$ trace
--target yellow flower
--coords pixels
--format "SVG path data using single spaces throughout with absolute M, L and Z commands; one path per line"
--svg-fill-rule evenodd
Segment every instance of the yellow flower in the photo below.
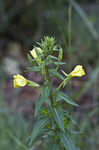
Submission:
M 41 59 L 40 58 L 39 59 L 36 51 L 37 49 L 38 53 L 42 54 L 43 50 L 42 52 L 41 48 L 37 47 L 35 48 L 33 48 L 30 52 L 34 59 L 36 59 L 36 61 L 39 65 L 41 63 Z M 36 50 L 35 51 L 35 49 L 36 49 Z
M 22 76 L 18 74 L 19 75 L 14 75 L 14 78 L 13 82 L 14 88 L 17 88 L 22 87 L 26 85 L 27 85 L 27 80 Z
M 80 77 L 85 75 L 85 72 L 82 66 L 81 65 L 77 65 L 74 69 L 70 74 L 72 77 Z

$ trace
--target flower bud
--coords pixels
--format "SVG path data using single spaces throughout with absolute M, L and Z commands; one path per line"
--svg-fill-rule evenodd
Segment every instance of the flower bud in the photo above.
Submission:
M 33 81 L 28 80 L 23 77 L 24 76 L 17 74 L 19 75 L 14 75 L 13 85 L 15 89 L 16 88 L 23 87 L 27 85 L 33 87 L 34 88 L 35 86 L 36 88 L 41 86 L 40 85 Z
M 27 81 L 23 76 L 18 74 L 19 75 L 14 75 L 13 85 L 15 89 L 16 88 L 22 87 L 26 85 L 27 85 Z
M 58 61 L 62 60 L 63 55 L 63 51 L 61 47 L 59 50 L 58 60 L 60 60 Z
M 38 64 L 41 64 L 41 60 L 38 55 L 40 53 L 41 55 L 42 53 L 43 52 L 41 48 L 37 47 L 35 48 L 33 48 L 30 52 L 31 54 Z M 37 51 L 37 52 L 36 53 L 36 51 Z M 38 54 L 37 53 L 38 51 Z
M 81 77 L 85 75 L 85 72 L 82 66 L 81 65 L 77 65 L 74 69 L 70 74 L 72 77 Z

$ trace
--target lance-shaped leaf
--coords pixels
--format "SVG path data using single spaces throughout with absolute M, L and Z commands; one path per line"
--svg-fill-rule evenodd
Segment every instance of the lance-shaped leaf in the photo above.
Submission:
M 53 64 L 58 65 L 63 65 L 67 63 L 63 62 L 53 62 Z
M 77 135 L 80 134 L 80 131 L 76 131 L 71 128 L 67 128 L 68 132 L 71 134 Z
M 74 100 L 73 102 L 71 98 L 62 92 L 58 92 L 57 99 L 58 101 L 63 100 L 69 104 L 73 105 L 74 106 L 80 106 L 74 102 Z
M 39 134 L 41 130 L 42 129 L 46 126 L 49 120 L 48 118 L 44 118 L 40 120 L 36 122 L 36 123 L 33 130 L 31 137 L 30 144 L 29 142 L 30 146 L 32 143 Z
M 40 87 L 40 85 L 33 81 L 27 80 L 27 85 L 34 88 Z
M 44 100 L 44 102 L 48 104 L 49 105 L 50 105 L 50 101 L 49 97 L 50 93 L 50 87 L 46 84 L 42 87 L 41 91 L 41 95 Z
M 56 122 L 60 129 L 64 132 L 64 116 L 60 109 L 61 108 L 54 108 L 53 111 L 53 115 Z
M 43 85 L 45 86 L 42 86 L 41 92 L 39 97 L 37 101 L 36 100 L 35 109 L 35 114 L 34 112 L 35 117 L 36 117 L 41 108 L 42 104 L 45 103 L 49 105 L 50 105 L 50 98 L 49 100 L 50 89 L 47 85 Z
M 52 75 L 61 79 L 62 80 L 64 80 L 64 77 L 54 69 L 50 69 L 49 71 Z
M 60 150 L 60 148 L 58 144 L 49 144 L 47 150 Z
M 64 111 L 64 115 L 70 119 L 74 125 L 77 125 L 77 123 L 73 118 L 70 113 L 65 110 Z
M 27 70 L 33 72 L 39 72 L 41 70 L 41 66 L 39 65 L 40 66 L 36 66 L 28 67 Z
M 34 116 L 36 117 L 41 108 L 42 103 L 43 105 L 44 100 L 42 96 L 40 95 L 35 104 L 35 109 Z
M 69 135 L 65 135 L 64 133 L 60 135 L 61 141 L 63 144 L 66 150 L 76 150 L 74 143 L 73 144 L 72 140 Z
M 49 58 L 52 59 L 58 60 L 58 58 L 54 56 L 50 55 L 48 56 L 48 60 Z

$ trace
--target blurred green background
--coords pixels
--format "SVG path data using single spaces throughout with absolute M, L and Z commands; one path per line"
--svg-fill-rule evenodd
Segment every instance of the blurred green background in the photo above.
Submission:
M 81 150 L 99 150 L 99 84 L 99 0 L 13 0 L 0 0 L 0 150 L 14 150 L 33 150 L 34 146 L 29 148 L 28 142 L 28 138 L 31 132 L 32 127 L 34 122 L 33 113 L 34 103 L 39 93 L 36 89 L 31 89 L 26 87 L 22 89 L 14 89 L 12 83 L 14 73 L 15 74 L 21 73 L 22 74 L 29 79 L 34 80 L 42 85 L 43 80 L 41 76 L 38 76 L 33 73 L 28 73 L 24 71 L 29 64 L 26 56 L 30 49 L 45 35 L 52 36 L 56 38 L 57 43 L 61 44 L 63 48 L 64 54 L 63 61 L 66 62 L 66 66 L 63 68 L 67 73 L 71 71 L 75 65 L 79 64 L 83 65 L 86 71 L 86 76 L 80 79 L 73 79 L 66 91 L 68 93 L 80 104 L 80 107 L 76 109 L 74 107 L 74 113 L 73 115 L 78 122 L 81 133 L 77 138 L 78 144 Z M 39 146 L 39 142 L 35 144 Z

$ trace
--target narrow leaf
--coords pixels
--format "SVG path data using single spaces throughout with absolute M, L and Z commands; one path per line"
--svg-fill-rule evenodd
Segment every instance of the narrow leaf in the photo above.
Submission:
M 34 127 L 31 137 L 30 144 L 29 142 L 30 146 L 32 143 L 38 135 L 40 132 L 40 130 L 46 126 L 48 122 L 48 118 L 44 118 L 41 120 L 37 121 L 37 122 Z
M 64 77 L 54 69 L 50 69 L 50 73 L 54 75 L 56 77 L 61 78 L 59 79 L 64 80 Z
M 35 105 L 35 109 L 34 116 L 36 117 L 41 108 L 41 104 L 42 105 L 44 101 L 43 97 L 39 96 L 39 97 L 36 102 Z
M 42 88 L 41 93 L 41 95 L 44 100 L 44 102 L 48 104 L 49 105 L 50 105 L 50 101 L 49 97 L 50 93 L 50 87 L 48 85 L 44 85 Z
M 59 145 L 57 144 L 49 144 L 47 150 L 60 150 Z
M 68 135 L 62 134 L 61 137 L 61 142 L 65 145 L 63 146 L 67 149 L 65 150 L 76 150 L 75 147 L 75 146 L 72 141 L 70 137 Z
M 40 85 L 33 81 L 27 80 L 27 85 L 34 88 L 40 87 Z
M 53 59 L 58 60 L 58 58 L 54 56 L 50 55 L 49 54 L 48 58 L 52 58 Z
M 67 63 L 61 62 L 54 62 L 55 65 L 63 65 Z
M 53 111 L 54 118 L 57 124 L 62 131 L 64 131 L 64 117 L 62 113 L 61 113 L 59 109 L 54 108 Z
M 40 70 L 40 66 L 36 66 L 38 67 L 34 66 L 32 67 L 28 67 L 27 69 L 32 72 L 39 72 Z
M 65 110 L 64 109 L 64 114 L 71 120 L 74 125 L 77 125 L 77 123 L 69 113 Z
M 68 103 L 69 104 L 73 105 L 74 106 L 80 106 L 77 104 L 73 101 L 72 100 L 69 96 L 66 95 L 62 92 L 58 92 L 58 97 L 61 101 L 61 99 Z
M 80 131 L 76 131 L 71 128 L 67 128 L 68 132 L 71 134 L 77 135 L 80 134 Z

